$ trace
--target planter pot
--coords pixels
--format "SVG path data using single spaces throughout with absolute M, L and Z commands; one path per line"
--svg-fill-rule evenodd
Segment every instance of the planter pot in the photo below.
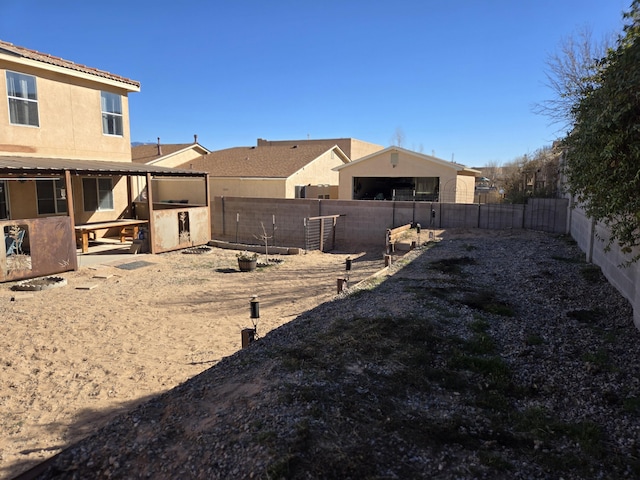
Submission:
M 256 270 L 257 266 L 257 259 L 250 260 L 246 260 L 238 259 L 238 263 L 240 271 L 246 272 L 248 271 L 252 271 Z

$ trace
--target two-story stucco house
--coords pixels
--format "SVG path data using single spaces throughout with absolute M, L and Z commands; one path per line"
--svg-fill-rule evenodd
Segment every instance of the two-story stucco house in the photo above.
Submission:
M 117 75 L 0 41 L 0 228 L 4 235 L 5 247 L 0 254 L 0 281 L 39 276 L 77 268 L 76 247 L 76 231 L 84 239 L 88 228 L 98 236 L 109 232 L 108 222 L 126 219 L 133 221 L 137 219 L 134 200 L 144 200 L 140 206 L 151 237 L 150 251 L 164 251 L 180 245 L 207 242 L 210 234 L 206 175 L 202 173 L 136 164 L 131 161 L 128 94 L 141 91 L 139 82 Z M 165 229 L 164 235 L 156 235 L 156 227 L 163 223 L 153 215 L 154 203 L 173 195 L 178 185 L 188 186 L 180 196 L 190 204 L 204 207 L 203 211 L 190 211 L 192 229 L 200 223 L 197 218 L 206 217 L 204 232 Z M 105 229 L 98 229 L 99 222 L 105 222 Z M 169 177 L 178 182 L 162 182 Z

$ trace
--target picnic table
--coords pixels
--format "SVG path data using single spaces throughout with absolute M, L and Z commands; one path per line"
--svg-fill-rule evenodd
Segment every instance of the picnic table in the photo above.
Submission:
M 134 239 L 137 238 L 140 226 L 148 223 L 148 220 L 124 219 L 119 219 L 117 220 L 96 222 L 78 225 L 75 226 L 76 233 L 80 233 L 81 237 L 82 253 L 88 253 L 89 234 L 98 230 L 114 228 L 119 228 L 120 241 L 124 242 L 127 234 L 130 234 Z

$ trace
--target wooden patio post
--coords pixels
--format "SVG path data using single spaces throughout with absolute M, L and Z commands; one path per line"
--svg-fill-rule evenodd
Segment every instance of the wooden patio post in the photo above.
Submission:
M 155 222 L 154 221 L 153 203 L 152 184 L 151 185 L 152 178 L 150 173 L 146 173 L 147 193 L 147 204 L 149 215 L 149 221 L 148 223 L 149 227 L 148 231 L 149 239 L 149 245 L 150 253 L 155 254 L 156 252 L 155 244 L 154 239 L 155 234 L 154 227 Z
M 127 209 L 125 212 L 125 218 L 134 218 L 133 199 L 132 176 L 128 174 L 126 178 L 127 182 Z
M 205 195 L 206 205 L 209 212 L 208 219 L 208 232 L 209 240 L 213 239 L 212 238 L 212 212 L 211 208 L 210 189 L 210 184 L 209 175 L 205 173 L 204 177 L 205 185 Z M 224 225 L 223 228 L 224 230 Z
M 74 254 L 77 246 L 77 241 L 75 229 L 76 224 L 75 219 L 72 184 L 70 171 L 66 170 L 64 172 L 65 185 L 67 204 L 67 209 L 68 215 L 70 219 L 71 229 L 71 236 L 73 244 L 73 248 Z M 72 267 L 75 272 L 78 268 L 77 255 L 73 254 L 71 262 L 73 262 Z

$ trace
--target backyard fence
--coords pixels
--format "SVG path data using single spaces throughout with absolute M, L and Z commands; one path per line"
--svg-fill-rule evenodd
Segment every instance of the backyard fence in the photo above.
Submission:
M 339 248 L 349 248 L 355 245 L 377 248 L 384 252 L 386 230 L 402 225 L 420 223 L 423 229 L 475 228 L 499 230 L 510 229 L 529 229 L 558 234 L 571 234 L 586 255 L 586 260 L 600 266 L 607 279 L 634 305 L 634 320 L 640 329 L 640 265 L 635 264 L 626 268 L 619 268 L 629 256 L 613 245 L 610 252 L 605 250 L 605 245 L 600 239 L 609 237 L 606 229 L 587 218 L 582 210 L 570 206 L 569 199 L 530 198 L 526 204 L 461 204 L 432 202 L 307 199 L 275 199 L 228 197 L 215 197 L 212 203 L 212 238 L 249 244 L 257 244 L 262 225 L 273 224 L 273 231 L 277 233 L 277 245 L 327 251 Z

